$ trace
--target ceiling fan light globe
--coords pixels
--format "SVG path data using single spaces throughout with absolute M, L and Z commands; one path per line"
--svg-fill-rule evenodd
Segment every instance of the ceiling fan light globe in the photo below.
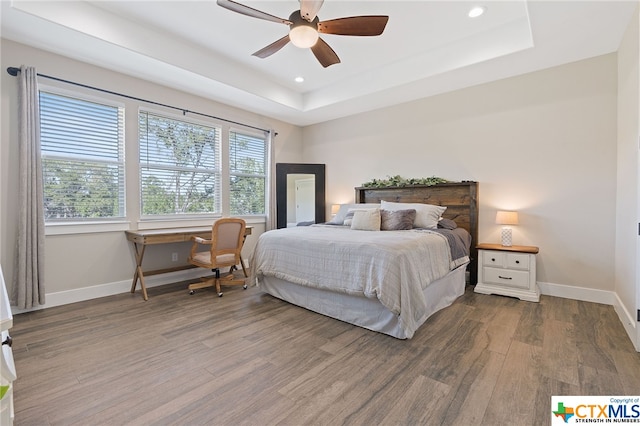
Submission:
M 303 25 L 302 25 L 291 28 L 289 35 L 290 40 L 294 46 L 301 48 L 309 48 L 315 45 L 318 40 L 319 36 L 317 30 L 309 26 Z

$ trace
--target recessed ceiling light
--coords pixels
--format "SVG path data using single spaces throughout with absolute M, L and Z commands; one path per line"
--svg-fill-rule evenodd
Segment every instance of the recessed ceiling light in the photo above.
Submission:
M 476 7 L 474 7 L 469 11 L 468 16 L 471 18 L 475 18 L 481 16 L 486 11 L 486 7 L 478 6 Z
M 301 76 L 295 77 L 295 82 L 300 83 L 304 82 L 304 78 Z

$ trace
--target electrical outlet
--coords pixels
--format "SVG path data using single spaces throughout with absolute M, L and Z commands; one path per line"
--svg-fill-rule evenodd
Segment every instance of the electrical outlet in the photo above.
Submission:
M 178 254 L 177 252 L 173 252 L 171 258 L 172 262 L 177 262 L 178 260 Z

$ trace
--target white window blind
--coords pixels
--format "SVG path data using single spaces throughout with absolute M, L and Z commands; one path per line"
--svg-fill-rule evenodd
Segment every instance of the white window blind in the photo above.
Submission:
M 267 145 L 265 137 L 260 137 L 231 130 L 229 145 L 230 189 L 230 215 L 264 215 L 266 200 L 266 171 Z
M 42 91 L 40 91 L 40 123 L 44 189 L 45 217 L 46 222 L 75 220 L 101 220 L 125 217 L 124 152 L 124 108 L 98 103 Z
M 202 125 L 166 117 L 143 111 L 139 113 L 139 140 L 142 216 L 147 217 L 174 216 L 178 215 L 221 214 L 221 195 L 220 128 Z

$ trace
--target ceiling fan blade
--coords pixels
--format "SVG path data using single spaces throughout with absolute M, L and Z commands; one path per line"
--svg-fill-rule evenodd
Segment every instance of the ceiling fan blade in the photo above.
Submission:
M 318 12 L 323 4 L 324 0 L 300 0 L 300 14 L 302 18 L 311 23 L 316 17 Z
M 326 68 L 334 64 L 340 63 L 340 60 L 334 50 L 323 40 L 319 38 L 315 45 L 311 47 L 312 52 L 324 68 Z
M 279 23 L 290 25 L 293 23 L 286 19 L 280 18 L 250 7 L 236 2 L 231 0 L 217 0 L 217 4 L 222 7 L 235 12 L 248 16 L 269 21 Z
M 260 58 L 265 58 L 275 53 L 285 46 L 290 40 L 288 34 L 282 38 L 254 53 L 253 52 L 253 56 L 256 56 Z
M 357 36 L 376 36 L 382 34 L 388 21 L 389 17 L 377 15 L 375 16 L 361 16 L 340 18 L 326 21 L 319 22 L 318 27 L 318 32 L 326 34 Z

